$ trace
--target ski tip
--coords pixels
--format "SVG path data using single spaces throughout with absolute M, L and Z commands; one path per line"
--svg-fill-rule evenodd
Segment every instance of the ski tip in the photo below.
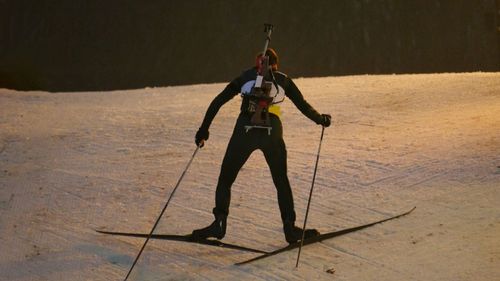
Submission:
M 403 213 L 394 217 L 394 218 L 398 218 L 402 216 L 405 216 L 413 212 L 417 207 L 415 206 L 410 209 L 410 210 Z
M 114 234 L 115 232 L 103 229 L 93 229 L 95 232 L 103 234 Z

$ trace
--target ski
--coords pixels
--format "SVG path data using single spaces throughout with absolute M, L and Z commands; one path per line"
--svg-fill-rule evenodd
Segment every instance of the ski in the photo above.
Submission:
M 151 239 L 159 239 L 166 240 L 183 242 L 194 243 L 205 245 L 238 250 L 256 253 L 265 254 L 269 252 L 238 245 L 227 243 L 222 242 L 217 240 L 207 240 L 209 239 L 196 240 L 192 238 L 191 234 L 187 235 L 180 235 L 158 234 L 151 235 Z M 149 234 L 143 233 L 118 232 L 99 230 L 95 230 L 96 232 L 104 234 L 122 236 L 130 237 L 147 238 Z
M 384 219 L 370 223 L 354 227 L 322 234 L 318 236 L 312 237 L 303 241 L 303 246 L 304 246 L 319 242 L 339 236 L 340 236 L 363 229 L 378 224 L 404 216 L 410 214 L 417 207 L 413 207 L 412 209 L 406 212 Z M 269 257 L 300 247 L 300 240 L 299 242 L 293 243 L 287 246 L 268 253 L 264 253 L 259 256 L 240 262 L 234 264 L 236 265 L 241 265 Z

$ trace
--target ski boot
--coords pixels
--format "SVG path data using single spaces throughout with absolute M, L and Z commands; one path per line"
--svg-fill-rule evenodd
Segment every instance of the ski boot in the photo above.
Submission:
M 225 235 L 226 231 L 226 227 L 227 217 L 223 216 L 216 216 L 216 217 L 213 223 L 206 227 L 205 228 L 197 229 L 192 232 L 192 236 L 193 240 L 204 240 L 211 237 L 215 238 L 219 240 L 223 238 Z
M 294 222 L 284 222 L 283 227 L 283 229 L 285 236 L 286 241 L 290 244 L 294 243 L 299 242 L 302 238 L 303 229 L 296 226 L 295 226 Z M 315 229 L 306 229 L 305 232 L 304 239 L 307 239 L 316 236 L 320 235 L 320 233 Z

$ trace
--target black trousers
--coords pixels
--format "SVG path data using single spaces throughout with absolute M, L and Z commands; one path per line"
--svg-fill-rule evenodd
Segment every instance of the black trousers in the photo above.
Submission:
M 276 187 L 279 206 L 282 220 L 285 221 L 295 222 L 296 216 L 294 209 L 293 196 L 287 174 L 287 153 L 285 144 L 283 138 L 281 121 L 278 117 L 271 115 L 271 122 L 272 128 L 270 136 L 267 130 L 263 129 L 252 129 L 246 133 L 244 126 L 250 124 L 250 116 L 246 114 L 242 113 L 238 118 L 231 138 L 226 151 L 221 168 L 216 191 L 216 205 L 213 210 L 214 216 L 227 216 L 229 211 L 231 192 L 231 187 L 235 180 L 241 167 L 243 166 L 253 151 L 260 149 L 264 155 L 271 172 L 273 181 Z

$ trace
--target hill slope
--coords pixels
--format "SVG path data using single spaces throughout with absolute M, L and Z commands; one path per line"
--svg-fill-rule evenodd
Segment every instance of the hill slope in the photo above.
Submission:
M 500 73 L 366 76 L 295 79 L 306 99 L 321 112 L 332 113 L 335 124 L 326 130 L 308 225 L 325 232 L 377 220 L 417 205 L 416 210 L 409 216 L 349 235 L 304 248 L 299 269 L 294 271 L 295 251 L 241 267 L 231 265 L 254 255 L 231 250 L 165 241 L 151 241 L 130 280 L 483 280 L 493 280 L 499 276 L 500 186 Z M 94 232 L 95 228 L 123 231 L 148 232 L 195 148 L 193 138 L 211 99 L 223 88 L 224 84 L 211 84 L 110 92 L 62 93 L 0 91 L 0 280 L 120 280 L 124 276 L 144 240 L 101 235 Z M 239 108 L 238 96 L 222 108 L 212 125 L 210 139 L 194 161 L 158 228 L 157 233 L 183 234 L 211 222 L 214 193 L 220 164 Z M 255 152 L 243 168 L 234 186 L 226 241 L 267 250 L 285 245 L 273 184 L 261 152 Z M 296 209 L 300 224 L 304 215 L 321 128 L 302 116 L 289 100 L 283 105 L 284 133 L 288 149 L 289 176 L 294 192 Z M 325 271 L 335 268 L 334 276 Z

